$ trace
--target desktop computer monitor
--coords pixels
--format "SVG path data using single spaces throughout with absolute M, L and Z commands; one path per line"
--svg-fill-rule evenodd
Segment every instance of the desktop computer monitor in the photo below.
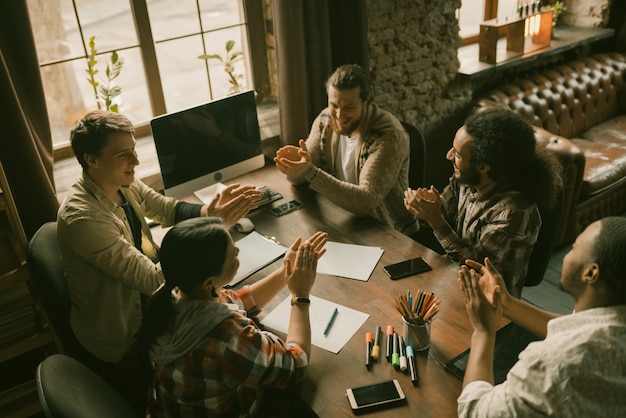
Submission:
M 169 196 L 182 197 L 262 167 L 265 162 L 262 150 L 254 91 L 247 91 L 180 111 L 156 117 L 150 123 L 165 188 L 165 194 Z

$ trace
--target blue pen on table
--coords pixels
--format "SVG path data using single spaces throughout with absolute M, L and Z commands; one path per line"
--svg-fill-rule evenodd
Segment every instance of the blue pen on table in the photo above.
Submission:
M 324 331 L 324 336 L 327 336 L 333 324 L 338 313 L 338 309 L 336 308 L 335 308 L 331 317 L 328 322 Z

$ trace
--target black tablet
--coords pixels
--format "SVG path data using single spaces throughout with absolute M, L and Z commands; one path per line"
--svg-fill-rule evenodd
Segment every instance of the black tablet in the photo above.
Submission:
M 509 323 L 497 331 L 496 336 L 494 358 L 494 380 L 496 384 L 502 383 L 506 378 L 508 372 L 517 361 L 520 352 L 524 350 L 530 342 L 541 340 L 540 338 L 521 327 L 513 323 Z M 466 367 L 469 356 L 470 348 L 452 359 L 445 364 L 445 368 L 462 380 L 463 380 Z

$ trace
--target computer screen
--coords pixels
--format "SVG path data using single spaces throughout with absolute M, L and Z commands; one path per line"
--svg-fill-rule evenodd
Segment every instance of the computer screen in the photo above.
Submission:
M 153 118 L 150 123 L 164 184 L 166 195 L 177 197 L 185 196 L 215 184 L 263 167 L 264 164 L 254 91 L 249 91 L 233 95 L 198 106 Z

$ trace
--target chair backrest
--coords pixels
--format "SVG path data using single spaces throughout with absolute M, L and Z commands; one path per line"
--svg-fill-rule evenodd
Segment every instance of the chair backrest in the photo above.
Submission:
M 60 354 L 53 354 L 42 361 L 38 366 L 36 372 L 37 392 L 43 411 L 47 418 L 75 417 L 88 418 L 117 418 L 136 417 L 137 414 L 128 402 L 114 389 L 100 377 L 80 362 L 68 356 Z
M 409 135 L 410 141 L 410 156 L 409 179 L 409 186 L 413 189 L 420 187 L 425 187 L 426 161 L 426 148 L 424 136 L 418 128 L 406 122 L 401 123 Z
M 526 279 L 523 284 L 524 287 L 539 285 L 543 278 L 554 249 L 555 240 L 559 226 L 563 203 L 563 198 L 564 192 L 562 183 L 557 193 L 557 201 L 553 208 L 539 208 L 542 224 L 539 234 L 530 258 Z
M 71 303 L 57 239 L 56 222 L 48 222 L 40 227 L 33 236 L 28 244 L 27 263 L 30 275 L 30 286 L 36 296 L 41 302 L 54 330 L 62 345 L 64 352 L 71 355 L 76 352 L 78 344 L 70 326 L 70 313 Z

